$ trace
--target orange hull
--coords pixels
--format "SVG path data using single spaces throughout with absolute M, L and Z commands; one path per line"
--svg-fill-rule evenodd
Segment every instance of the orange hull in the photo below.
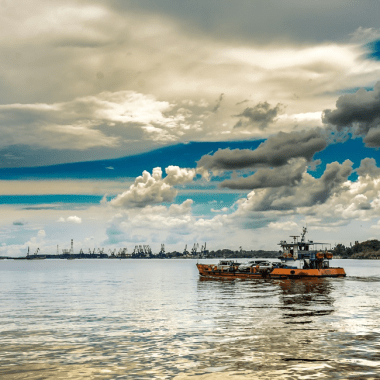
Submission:
M 236 270 L 217 270 L 215 265 L 197 264 L 197 267 L 201 276 L 221 278 L 227 278 L 231 279 L 240 278 L 244 279 L 247 278 L 255 279 L 270 278 L 274 279 L 295 278 L 325 277 L 345 277 L 346 274 L 343 268 L 308 269 L 297 269 L 275 268 L 271 271 L 255 272 L 239 272 Z

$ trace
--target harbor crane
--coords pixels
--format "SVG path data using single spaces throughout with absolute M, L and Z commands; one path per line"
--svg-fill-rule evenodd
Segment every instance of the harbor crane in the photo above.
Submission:
M 127 255 L 127 248 L 120 248 L 117 254 L 117 257 L 125 258 Z
M 159 257 L 163 257 L 166 256 L 165 249 L 165 245 L 163 244 L 161 244 L 161 248 L 159 253 L 158 255 Z
M 199 243 L 194 243 L 194 245 L 191 251 L 192 255 L 192 256 L 196 256 L 197 255 L 197 251 L 199 247 Z
M 204 245 L 202 245 L 201 249 L 201 253 L 202 257 L 208 256 L 207 255 L 209 251 L 206 249 L 206 241 Z
M 144 245 L 143 247 L 145 256 L 147 257 L 151 257 L 152 255 L 152 251 L 150 246 L 148 245 Z

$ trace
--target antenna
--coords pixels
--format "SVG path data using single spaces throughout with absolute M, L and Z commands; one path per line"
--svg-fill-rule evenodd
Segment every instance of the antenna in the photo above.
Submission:
M 303 228 L 301 236 L 301 241 L 302 243 L 305 242 L 305 236 L 307 232 L 307 227 L 303 227 Z

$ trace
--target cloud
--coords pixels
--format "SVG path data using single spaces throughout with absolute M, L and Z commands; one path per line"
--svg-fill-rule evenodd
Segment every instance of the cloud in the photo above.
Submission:
M 302 207 L 311 207 L 318 204 L 323 204 L 331 197 L 337 195 L 345 189 L 344 185 L 352 171 L 353 164 L 350 160 L 346 160 L 342 165 L 336 162 L 327 165 L 324 174 L 319 178 L 315 178 L 305 172 L 302 179 L 297 186 L 285 186 L 278 188 L 269 188 L 256 190 L 249 193 L 246 200 L 241 201 L 239 207 L 248 211 L 260 211 L 277 210 L 281 211 L 292 210 Z
M 180 168 L 177 166 L 168 166 L 165 170 L 166 174 L 166 178 L 162 178 L 162 169 L 158 167 L 153 169 L 152 176 L 149 172 L 144 171 L 142 176 L 137 177 L 129 189 L 110 201 L 109 204 L 115 207 L 132 208 L 136 207 L 141 208 L 150 205 L 166 202 L 172 202 L 177 194 L 177 191 L 172 186 L 192 181 L 195 175 L 195 169 L 188 169 Z
M 77 195 L 82 194 L 87 195 L 91 194 L 92 195 L 116 194 L 122 192 L 130 181 L 92 180 L 78 180 L 58 179 L 56 180 L 0 180 L 0 195 L 44 195 L 73 194 Z
M 299 212 L 306 213 L 318 217 L 321 221 L 335 223 L 341 222 L 346 224 L 353 220 L 357 220 L 366 221 L 378 217 L 380 210 L 380 168 L 376 167 L 376 162 L 372 159 L 367 158 L 362 160 L 360 166 L 356 171 L 360 177 L 355 181 L 346 181 L 340 192 L 336 193 L 335 196 L 329 198 L 324 204 L 315 206 L 304 210 L 298 209 Z
M 273 228 L 281 217 L 288 217 L 295 214 L 299 215 L 305 215 L 305 222 L 314 228 L 327 231 L 331 228 L 347 225 L 353 220 L 368 221 L 373 218 L 377 218 L 380 212 L 380 168 L 377 167 L 374 159 L 367 158 L 362 160 L 360 166 L 356 171 L 359 176 L 355 182 L 347 179 L 352 170 L 352 164 L 348 159 L 342 164 L 334 163 L 327 165 L 325 172 L 320 178 L 314 178 L 305 172 L 301 182 L 295 187 L 270 188 L 256 190 L 249 193 L 246 199 L 242 199 L 237 202 L 238 207 L 235 213 L 230 216 L 234 219 L 240 219 L 248 224 L 250 220 L 266 217 L 266 222 L 264 226 L 273 221 Z M 272 216 L 272 221 L 268 220 Z
M 293 158 L 303 158 L 309 162 L 316 152 L 323 150 L 327 145 L 327 139 L 325 133 L 320 128 L 307 131 L 293 132 L 288 133 L 280 132 L 277 135 L 271 136 L 255 150 L 246 149 L 242 150 L 237 149 L 233 150 L 228 149 L 218 150 L 215 154 L 203 156 L 198 162 L 197 166 L 199 170 L 233 170 L 249 168 L 257 168 L 261 166 L 277 167 L 285 165 Z
M 80 224 L 82 223 L 82 219 L 80 217 L 74 216 L 70 216 L 65 219 L 66 218 L 60 217 L 58 220 L 58 222 L 67 222 L 76 224 Z
M 366 135 L 363 140 L 366 144 L 366 146 L 371 147 L 376 147 L 374 148 L 380 147 L 380 127 L 376 127 L 378 128 L 371 128 Z
M 4 107 L 0 112 L 0 146 L 9 147 L 16 145 L 29 156 L 31 146 L 50 150 L 44 156 L 43 164 L 54 156 L 53 151 L 58 151 L 62 161 L 71 160 L 74 152 L 78 160 L 121 156 L 127 152 L 139 153 L 155 146 L 181 141 L 188 141 L 263 138 L 279 130 L 292 131 L 295 123 L 292 115 L 313 114 L 328 106 L 337 90 L 354 86 L 365 77 L 365 85 L 378 77 L 379 64 L 375 62 L 368 63 L 365 58 L 366 47 L 357 44 L 340 42 L 335 43 L 318 38 L 307 44 L 291 41 L 283 41 L 267 46 L 260 44 L 263 39 L 262 26 L 247 24 L 243 26 L 238 21 L 244 12 L 234 17 L 228 25 L 234 33 L 222 35 L 192 27 L 199 21 L 199 5 L 179 6 L 182 17 L 162 2 L 149 5 L 118 5 L 114 2 L 104 1 L 95 5 L 72 0 L 69 4 L 58 0 L 55 7 L 47 9 L 43 1 L 37 0 L 31 5 L 20 8 L 10 3 L 3 9 L 3 16 L 6 20 L 0 46 L 0 65 L 2 69 L 1 97 Z M 227 18 L 231 5 L 224 1 L 217 15 L 206 12 L 215 22 L 222 14 Z M 251 99 L 253 106 L 245 109 L 235 104 L 244 99 Z M 237 119 L 230 116 L 238 114 L 247 128 L 233 128 Z M 279 115 L 278 104 L 286 104 L 290 115 Z M 243 44 L 241 38 L 247 30 L 256 31 Z M 296 128 L 303 128 L 316 125 L 313 120 Z M 293 20 L 294 14 L 288 11 L 288 5 L 281 8 Z M 350 34 L 356 26 L 343 26 Z M 262 128 L 249 128 L 253 122 Z M 300 33 L 292 33 L 299 42 Z M 182 18 L 188 11 L 192 18 Z M 252 9 L 253 5 L 247 5 L 243 9 Z M 201 5 L 210 10 L 212 5 Z M 293 24 L 286 25 L 293 31 Z M 34 157 L 42 155 L 35 152 Z
M 22 226 L 26 223 L 19 221 L 15 221 L 14 220 L 13 225 L 18 226 Z
M 281 113 L 282 105 L 278 103 L 275 107 L 271 108 L 270 104 L 267 101 L 258 103 L 256 106 L 247 108 L 241 113 L 235 116 L 242 118 L 235 124 L 234 128 L 245 128 L 256 125 L 262 130 L 267 129 L 268 125 L 274 122 L 280 111 Z
M 305 159 L 294 159 L 294 162 L 290 160 L 289 164 L 279 167 L 271 168 L 260 168 L 252 175 L 248 177 L 243 177 L 223 181 L 220 185 L 221 188 L 237 189 L 241 190 L 246 189 L 250 190 L 262 188 L 273 188 L 285 186 L 296 186 L 301 180 L 303 175 L 306 171 L 307 167 L 307 163 Z
M 215 112 L 213 113 L 217 112 L 221 105 L 221 103 L 223 99 L 224 93 L 220 94 L 220 95 L 217 101 L 216 100 L 216 104 L 212 111 L 213 112 Z
M 335 126 L 339 132 L 340 131 L 345 128 L 350 128 L 355 135 L 365 135 L 364 140 L 368 146 L 376 147 L 380 146 L 380 82 L 375 83 L 374 90 L 368 91 L 363 88 L 359 89 L 355 94 L 346 94 L 339 97 L 336 103 L 336 110 L 324 109 L 322 119 L 325 124 L 329 124 Z
M 45 230 L 39 230 L 37 234 L 37 237 L 42 238 L 46 236 L 46 234 Z
M 166 175 L 164 179 L 165 183 L 166 183 L 172 186 L 175 185 L 186 183 L 192 181 L 195 175 L 195 169 L 193 169 L 179 168 L 178 166 L 174 166 L 170 165 L 165 169 Z
M 143 208 L 131 208 L 123 210 L 112 218 L 107 228 L 108 242 L 113 244 L 119 242 L 137 242 L 156 241 L 163 242 L 170 236 L 172 241 L 176 235 L 175 241 L 179 236 L 182 241 L 184 236 L 194 231 L 196 219 L 191 215 L 193 200 L 187 199 L 181 204 L 171 204 L 170 206 L 158 205 L 148 205 Z
M 292 221 L 288 221 L 284 222 L 273 222 L 269 223 L 268 227 L 271 228 L 279 229 L 288 231 L 290 230 L 294 230 L 299 227 L 298 226 L 297 223 L 296 223 Z
M 371 158 L 366 158 L 361 161 L 359 168 L 355 170 L 357 174 L 361 177 L 365 177 L 376 178 L 380 177 L 380 168 L 377 167 L 375 159 Z
M 380 220 L 378 220 L 376 224 L 371 226 L 371 228 L 376 229 L 380 229 Z
M 165 101 L 157 101 L 154 96 L 128 91 L 110 92 L 106 91 L 92 96 L 79 97 L 71 101 L 51 104 L 18 104 L 0 105 L 0 123 L 2 127 L 0 134 L 3 146 L 11 141 L 15 144 L 35 145 L 57 149 L 74 149 L 83 150 L 95 147 L 115 147 L 122 142 L 121 136 L 123 135 L 121 128 L 128 128 L 129 139 L 141 137 L 145 134 L 154 134 L 155 138 L 163 141 L 177 139 L 176 133 L 169 130 L 181 126 L 189 115 L 182 111 L 168 117 L 163 114 L 172 110 L 173 105 Z M 115 131 L 119 136 L 115 137 Z

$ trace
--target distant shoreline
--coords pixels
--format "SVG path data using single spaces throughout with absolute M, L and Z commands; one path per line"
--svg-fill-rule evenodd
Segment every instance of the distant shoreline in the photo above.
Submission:
M 56 259 L 57 260 L 71 260 L 78 259 L 76 260 L 107 259 L 114 260 L 143 259 L 147 260 L 152 259 L 179 259 L 183 260 L 190 259 L 242 259 L 263 258 L 278 259 L 281 254 L 276 251 L 253 251 L 252 254 L 248 253 L 242 254 L 241 252 L 222 255 L 218 255 L 212 251 L 209 254 L 205 255 L 186 256 L 178 255 L 178 252 L 168 252 L 165 256 L 153 255 L 149 257 L 135 256 L 113 256 L 106 254 L 97 255 L 81 254 L 41 255 L 34 255 L 17 257 L 9 256 L 0 256 L 0 260 L 12 260 L 35 261 Z M 374 254 L 371 252 L 360 252 L 351 256 L 343 256 L 339 255 L 333 256 L 333 259 L 373 260 L 380 260 L 380 254 Z

